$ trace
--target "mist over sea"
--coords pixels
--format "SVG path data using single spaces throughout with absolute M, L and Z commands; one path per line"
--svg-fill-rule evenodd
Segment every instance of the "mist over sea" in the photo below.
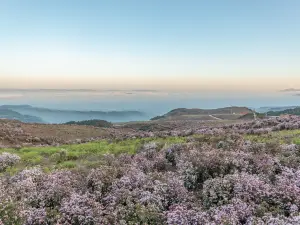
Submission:
M 110 91 L 68 90 L 8 90 L 0 90 L 0 105 L 16 105 L 23 104 L 52 109 L 87 111 L 128 111 L 132 110 L 136 111 L 140 111 L 146 114 L 145 119 L 149 119 L 155 116 L 163 114 L 175 108 L 201 108 L 205 109 L 232 106 L 246 106 L 250 108 L 288 106 L 298 106 L 300 101 L 300 97 L 293 94 L 284 92 L 264 93 L 240 93 L 234 92 L 230 93 L 212 92 L 168 92 L 145 90 L 123 91 L 114 90 Z

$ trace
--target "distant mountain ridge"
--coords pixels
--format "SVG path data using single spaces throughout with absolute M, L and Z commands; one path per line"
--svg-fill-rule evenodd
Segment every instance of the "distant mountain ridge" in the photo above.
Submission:
M 35 107 L 28 105 L 3 105 L 1 106 L 0 107 L 2 109 L 11 109 L 15 110 L 22 109 L 33 110 L 37 110 L 43 112 L 73 112 L 85 114 L 93 113 L 102 114 L 112 114 L 121 115 L 130 114 L 143 115 L 143 113 L 139 111 L 117 111 L 96 111 L 92 110 L 88 111 L 72 110 L 51 109 L 47 108 L 39 107 Z
M 300 107 L 295 107 L 297 108 L 283 110 L 281 111 L 269 111 L 267 114 L 270 116 L 278 116 L 286 114 L 295 115 L 300 115 Z
M 256 109 L 257 112 L 264 113 L 271 111 L 281 111 L 289 109 L 293 109 L 298 107 L 300 106 L 273 106 L 271 107 L 261 107 Z
M 19 121 L 27 123 L 46 123 L 39 117 L 28 115 L 24 115 L 12 110 L 8 109 L 6 109 L 0 108 L 0 118 L 3 119 L 19 120 Z
M 47 123 L 65 123 L 69 121 L 78 121 L 98 119 L 101 120 L 105 120 L 113 122 L 120 122 L 133 120 L 140 119 L 147 119 L 147 115 L 145 113 L 138 111 L 131 110 L 117 111 L 89 111 L 71 110 L 51 109 L 39 107 L 34 107 L 30 105 L 2 105 L 0 108 L 1 109 L 11 110 L 19 113 L 19 114 L 35 116 L 40 118 Z

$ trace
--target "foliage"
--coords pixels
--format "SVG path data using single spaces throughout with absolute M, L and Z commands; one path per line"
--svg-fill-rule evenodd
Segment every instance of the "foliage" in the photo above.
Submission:
M 95 119 L 91 120 L 77 121 L 70 121 L 64 124 L 71 125 L 83 125 L 99 127 L 106 127 L 104 128 L 112 127 L 112 123 L 109 122 L 105 120 L 100 120 Z
M 138 138 L 119 141 L 103 141 L 84 144 L 43 148 L 4 149 L 6 153 L 0 154 L 4 166 L 0 182 L 0 224 L 72 224 L 76 225 L 83 224 L 89 225 L 100 224 L 186 224 L 190 225 L 211 224 L 300 224 L 300 171 L 299 162 L 291 159 L 299 157 L 299 146 L 295 144 L 284 144 L 256 143 L 237 132 L 238 126 L 242 131 L 244 124 L 230 127 L 209 129 L 203 128 L 199 136 L 158 138 Z M 255 122 L 247 129 L 264 129 L 270 121 L 259 123 Z M 41 157 L 42 164 L 30 158 Z M 12 173 L 13 167 L 18 169 Z
M 57 147 L 27 147 L 19 149 L 0 149 L 0 172 L 6 168 L 18 162 L 16 169 L 20 170 L 29 166 L 43 165 L 52 168 L 73 168 L 83 166 L 87 166 L 103 159 L 103 155 L 110 153 L 118 155 L 123 153 L 134 154 L 141 149 L 144 144 L 155 140 L 159 146 L 169 145 L 173 143 L 182 143 L 186 141 L 186 138 L 174 137 L 168 137 L 166 138 L 145 138 L 129 139 L 121 141 L 113 140 L 115 141 L 108 141 L 106 140 L 81 144 L 65 145 Z

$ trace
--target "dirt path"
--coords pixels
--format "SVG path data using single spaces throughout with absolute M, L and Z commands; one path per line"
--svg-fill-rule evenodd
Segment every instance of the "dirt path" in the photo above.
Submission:
M 223 120 L 220 118 L 218 118 L 212 115 L 209 115 L 210 117 L 216 120 Z

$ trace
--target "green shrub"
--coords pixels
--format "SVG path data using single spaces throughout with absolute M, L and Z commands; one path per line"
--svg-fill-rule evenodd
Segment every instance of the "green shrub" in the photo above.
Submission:
M 63 162 L 59 164 L 59 168 L 67 169 L 71 169 L 76 167 L 77 165 L 77 163 L 73 161 L 67 161 Z
M 75 122 L 77 121 L 71 121 L 64 124 L 71 125 L 86 125 L 90 126 L 101 127 L 108 128 L 113 126 L 113 124 L 107 121 L 103 120 L 102 120 L 92 119 L 94 120 L 89 120 L 79 121 Z

